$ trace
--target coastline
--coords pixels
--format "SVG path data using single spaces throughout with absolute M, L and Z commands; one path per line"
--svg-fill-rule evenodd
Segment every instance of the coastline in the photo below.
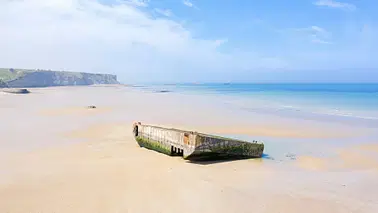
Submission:
M 6 120 L 0 127 L 2 138 L 0 145 L 2 152 L 0 167 L 0 205 L 5 212 L 154 212 L 177 212 L 177 208 L 185 212 L 248 212 L 252 210 L 260 212 L 294 211 L 319 212 L 377 212 L 378 204 L 373 198 L 378 196 L 375 181 L 378 175 L 378 159 L 371 153 L 376 153 L 378 141 L 373 128 L 314 120 L 235 110 L 216 97 L 206 97 L 173 93 L 153 93 L 138 91 L 125 87 L 99 87 L 65 87 L 32 89 L 32 93 L 26 96 L 6 95 L 0 97 L 0 116 Z M 132 136 L 132 125 L 134 121 L 167 126 L 209 133 L 254 139 L 263 139 L 266 146 L 266 156 L 261 159 L 193 164 L 179 158 L 169 157 L 139 148 Z M 97 108 L 91 112 L 85 107 L 94 104 Z M 151 201 L 146 205 L 145 200 Z
M 166 90 L 175 93 L 197 96 L 204 96 L 213 100 L 222 100 L 222 104 L 227 104 L 235 110 L 244 110 L 254 112 L 260 114 L 271 114 L 288 117 L 299 117 L 306 119 L 343 123 L 344 122 L 361 124 L 365 126 L 378 127 L 378 112 L 375 106 L 378 105 L 378 84 L 291 84 L 286 84 L 209 84 L 193 85 L 189 84 L 167 85 L 156 84 L 138 87 L 139 91 L 151 92 L 153 91 Z

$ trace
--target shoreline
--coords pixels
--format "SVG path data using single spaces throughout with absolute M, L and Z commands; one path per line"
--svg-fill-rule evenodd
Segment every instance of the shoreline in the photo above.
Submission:
M 358 122 L 368 127 L 378 128 L 378 112 L 374 106 L 374 104 L 364 105 L 364 107 L 370 107 L 365 109 L 356 108 L 356 103 L 343 103 L 343 101 L 339 100 L 332 104 L 328 97 L 324 104 L 319 98 L 323 96 L 318 92 L 310 92 L 303 94 L 291 91 L 256 91 L 252 92 L 233 91 L 229 91 L 222 87 L 222 84 L 203 84 L 204 88 L 199 87 L 195 85 L 176 85 L 172 86 L 158 85 L 143 86 L 139 91 L 150 92 L 162 90 L 167 90 L 173 93 L 191 96 L 204 96 L 216 100 L 223 100 L 223 104 L 229 105 L 236 110 L 242 109 L 248 111 L 265 114 L 272 114 L 287 117 L 300 117 L 303 119 L 311 119 L 329 122 L 334 122 L 341 123 L 345 122 L 354 123 Z M 336 98 L 343 97 L 337 93 L 331 95 L 326 93 L 324 95 Z M 345 95 L 355 98 L 355 93 Z M 376 93 L 369 93 L 364 95 L 376 96 Z M 211 87 L 219 86 L 219 91 Z M 314 101 L 311 97 L 313 97 L 319 101 Z M 360 102 L 360 100 L 355 100 L 355 102 Z

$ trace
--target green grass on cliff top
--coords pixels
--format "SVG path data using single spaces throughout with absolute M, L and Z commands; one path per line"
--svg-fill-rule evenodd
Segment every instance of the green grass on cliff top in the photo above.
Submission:
M 4 81 L 6 81 L 14 79 L 16 76 L 15 74 L 9 71 L 9 69 L 6 69 L 0 68 L 0 79 Z
M 22 77 L 27 73 L 42 71 L 47 71 L 58 72 L 65 76 L 71 76 L 73 77 L 82 78 L 85 73 L 68 71 L 61 71 L 43 70 L 24 69 L 13 69 L 13 71 L 12 72 L 10 68 L 0 68 L 0 80 L 5 81 L 5 82 L 9 81 Z
M 8 68 L 0 68 L 0 80 L 7 81 L 13 80 L 24 75 L 27 72 L 33 72 L 34 70 L 16 69 L 13 70 L 13 72 Z
M 0 80 L 5 81 L 10 81 L 18 78 L 23 76 L 27 73 L 42 71 L 51 71 L 49 70 L 39 70 L 17 69 L 13 69 L 13 71 L 12 72 L 10 68 L 0 68 Z M 82 77 L 82 73 L 73 72 L 63 71 L 63 75 L 74 76 L 80 78 Z M 55 72 L 57 71 L 52 71 Z

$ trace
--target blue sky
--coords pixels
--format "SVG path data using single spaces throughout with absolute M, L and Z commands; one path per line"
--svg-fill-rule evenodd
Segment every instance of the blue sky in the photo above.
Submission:
M 0 53 L 0 67 L 40 68 L 92 72 L 116 73 L 123 82 L 202 82 L 225 81 L 274 82 L 365 82 L 378 81 L 378 14 L 378 1 L 374 0 L 235 0 L 143 0 L 39 0 L 17 1 L 4 0 L 0 2 L 0 26 L 3 30 L 0 47 L 7 50 Z

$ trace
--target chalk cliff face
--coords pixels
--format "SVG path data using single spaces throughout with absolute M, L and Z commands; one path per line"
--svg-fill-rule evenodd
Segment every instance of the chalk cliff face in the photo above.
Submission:
M 105 74 L 96 74 L 84 73 L 70 72 L 48 71 L 36 71 L 34 72 L 26 72 L 20 77 L 6 82 L 9 87 L 15 87 L 13 88 L 22 87 L 43 87 L 58 86 L 81 85 L 106 84 L 119 84 L 115 75 Z

